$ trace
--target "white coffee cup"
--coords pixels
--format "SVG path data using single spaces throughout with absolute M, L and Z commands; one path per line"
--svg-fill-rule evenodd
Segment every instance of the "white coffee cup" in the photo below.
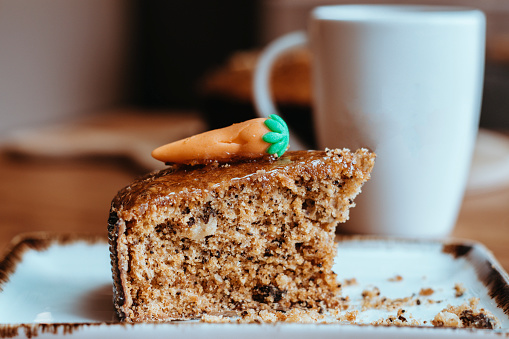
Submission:
M 318 7 L 311 12 L 307 34 L 303 32 L 292 33 L 277 40 L 267 47 L 260 59 L 254 77 L 255 105 L 260 116 L 277 113 L 270 95 L 269 80 L 270 68 L 279 55 L 292 48 L 308 44 L 312 57 L 313 114 L 318 146 L 322 148 L 346 147 L 352 149 L 366 147 L 378 153 L 371 181 L 364 186 L 362 194 L 358 196 L 349 220 L 340 229 L 350 232 L 405 236 L 438 237 L 448 235 L 453 229 L 462 200 L 478 127 L 483 81 L 485 41 L 485 16 L 480 10 L 457 7 L 402 5 L 337 5 Z M 304 147 L 293 135 L 290 146 Z

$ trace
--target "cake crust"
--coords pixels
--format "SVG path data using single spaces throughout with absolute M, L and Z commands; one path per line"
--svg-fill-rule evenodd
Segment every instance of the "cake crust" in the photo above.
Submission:
M 272 309 L 285 310 L 296 308 L 321 310 L 340 305 L 340 291 L 332 267 L 335 254 L 334 237 L 336 224 L 348 220 L 348 211 L 364 182 L 368 180 L 374 164 L 375 155 L 364 148 L 354 152 L 338 150 L 286 152 L 280 159 L 269 156 L 256 160 L 222 165 L 217 164 L 172 167 L 143 177 L 119 192 L 112 202 L 108 227 L 114 286 L 114 302 L 120 319 L 134 322 L 197 318 L 203 315 L 237 315 L 248 309 Z

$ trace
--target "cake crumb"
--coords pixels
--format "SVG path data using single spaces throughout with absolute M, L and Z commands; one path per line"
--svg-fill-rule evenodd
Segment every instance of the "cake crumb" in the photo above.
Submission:
M 329 315 L 330 313 L 330 316 L 335 318 L 337 321 L 341 322 L 354 323 L 357 319 L 359 312 L 358 310 L 350 311 L 343 313 L 338 309 L 334 309 L 336 310 L 330 310 Z
M 435 327 L 462 327 L 461 322 L 458 316 L 454 313 L 446 311 L 443 310 L 437 314 L 431 322 Z
M 466 291 L 466 288 L 460 283 L 456 283 L 454 287 L 455 293 L 455 297 L 457 297 L 458 298 L 463 296 Z
M 414 298 L 415 295 L 409 296 L 408 297 L 391 299 L 384 296 L 381 296 L 380 291 L 377 287 L 374 287 L 372 291 L 367 289 L 362 292 L 362 311 L 370 309 L 385 309 L 389 311 L 392 311 L 402 307 L 409 306 L 418 305 L 420 304 L 420 300 Z
M 439 300 L 427 299 L 427 303 L 430 304 L 437 304 L 442 303 L 442 300 Z
M 388 281 L 394 282 L 398 282 L 403 280 L 403 277 L 400 275 L 395 275 L 397 276 L 388 279 Z
M 231 321 L 231 319 L 222 315 L 209 315 L 205 314 L 201 317 L 201 321 L 207 323 L 230 323 Z
M 471 298 L 468 304 L 464 304 L 459 306 L 452 306 L 450 305 L 439 312 L 431 322 L 436 327 L 452 327 L 467 328 L 490 329 L 500 328 L 500 323 L 496 317 L 490 312 L 482 308 L 478 310 L 477 307 L 479 299 L 475 298 Z
M 341 321 L 347 321 L 351 323 L 355 322 L 359 313 L 359 311 L 355 310 L 357 311 L 346 312 L 344 316 L 342 317 L 338 317 L 337 319 Z
M 286 311 L 274 310 L 263 310 L 259 311 L 252 309 L 246 310 L 241 313 L 239 318 L 235 320 L 238 323 L 256 323 L 260 324 L 265 323 L 274 323 L 278 322 L 295 323 L 336 324 L 343 323 L 353 324 L 357 319 L 359 312 L 358 310 L 344 312 L 340 309 L 331 309 L 326 312 L 321 312 L 320 310 L 294 308 Z M 206 321 L 207 319 L 202 318 L 202 321 Z M 218 322 L 216 321 L 207 321 L 210 322 Z M 215 318 L 210 319 L 215 320 Z
M 390 315 L 389 317 L 380 319 L 371 323 L 373 325 L 398 326 L 419 326 L 422 324 L 418 320 L 414 319 L 412 315 L 408 313 L 403 309 L 398 309 L 397 314 L 395 315 Z
M 424 296 L 428 296 L 433 294 L 434 292 L 435 291 L 431 288 L 421 288 L 420 293 L 419 291 L 419 295 Z
M 251 309 L 243 312 L 240 317 L 237 321 L 239 323 L 273 323 L 277 322 L 300 323 L 317 323 L 324 320 L 325 316 L 314 310 L 292 309 L 286 312 L 281 311 L 267 310 L 256 311 Z
M 314 323 L 324 318 L 324 316 L 320 314 L 319 314 L 315 311 L 300 310 L 298 309 L 293 309 L 286 313 L 285 314 L 286 318 L 284 320 L 285 322 L 298 323 Z
M 362 295 L 363 299 L 372 299 L 376 297 L 380 296 L 380 291 L 378 287 L 374 287 L 373 290 L 367 290 L 367 289 L 362 292 Z
M 350 279 L 344 279 L 343 285 L 346 286 L 354 286 L 358 285 L 358 283 L 356 279 L 357 278 L 352 278 Z
M 276 313 L 268 311 L 269 310 L 260 310 L 258 314 L 262 322 L 269 323 L 273 323 L 278 321 L 278 318 Z
M 473 297 L 469 299 L 469 303 L 470 307 L 474 308 L 478 308 L 477 307 L 479 303 L 479 298 Z

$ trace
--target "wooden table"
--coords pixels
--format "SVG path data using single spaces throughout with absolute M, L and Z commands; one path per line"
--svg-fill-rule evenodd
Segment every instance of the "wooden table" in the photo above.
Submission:
M 22 232 L 44 231 L 56 233 L 79 233 L 106 236 L 106 224 L 111 199 L 119 189 L 131 182 L 140 172 L 124 162 L 109 160 L 78 160 L 18 159 L 1 155 L 0 160 L 0 250 L 4 251 L 12 238 Z M 479 241 L 489 248 L 505 269 L 509 272 L 509 188 L 502 189 L 484 194 L 465 197 L 457 224 L 453 236 Z

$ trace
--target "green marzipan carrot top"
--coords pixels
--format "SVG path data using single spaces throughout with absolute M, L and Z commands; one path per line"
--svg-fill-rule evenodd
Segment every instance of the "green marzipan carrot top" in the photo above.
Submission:
M 279 158 L 284 154 L 288 147 L 289 143 L 289 132 L 288 127 L 285 121 L 277 115 L 273 114 L 263 123 L 272 131 L 263 135 L 262 140 L 272 145 L 265 151 L 269 154 L 276 154 Z

